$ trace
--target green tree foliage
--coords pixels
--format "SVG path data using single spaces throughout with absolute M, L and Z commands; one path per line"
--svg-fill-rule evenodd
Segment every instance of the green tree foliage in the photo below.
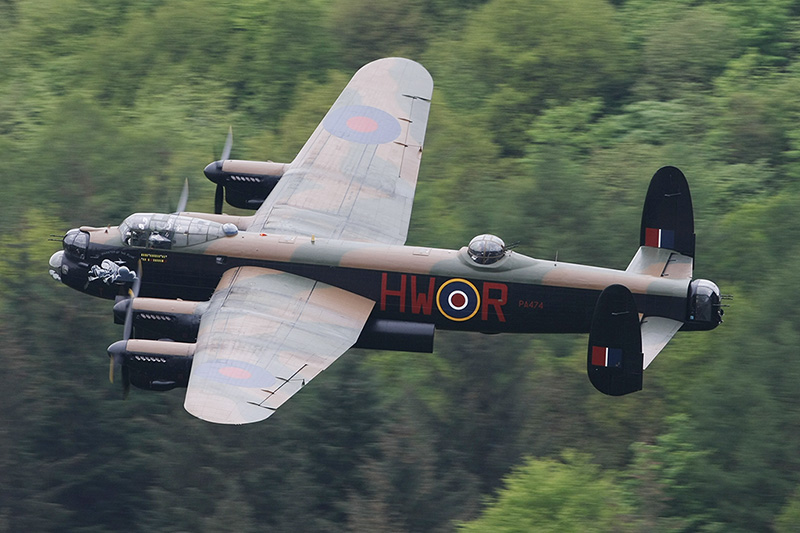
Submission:
M 601 532 L 620 531 L 628 509 L 624 494 L 610 474 L 591 464 L 588 456 L 565 451 L 562 461 L 529 458 L 505 480 L 505 486 L 499 491 L 496 499 L 480 518 L 472 522 L 461 525 L 460 530 L 477 532 L 492 531 L 507 533 L 536 531 L 547 532 Z
M 686 531 L 796 531 L 800 480 L 799 307 L 795 273 L 800 269 L 800 66 L 796 4 L 793 0 L 735 1 L 580 0 L 575 2 L 500 0 L 410 2 L 248 0 L 234 4 L 209 0 L 0 0 L 0 229 L 0 531 L 331 531 Z M 595 394 L 585 376 L 585 336 L 532 337 L 438 334 L 435 354 L 352 352 L 263 424 L 238 428 L 209 426 L 185 414 L 180 391 L 158 395 L 135 390 L 125 403 L 117 386 L 108 385 L 106 347 L 122 334 L 112 322 L 109 302 L 83 297 L 49 280 L 46 260 L 60 246 L 47 238 L 80 224 L 115 224 L 132 211 L 171 211 L 185 177 L 191 179 L 190 209 L 210 210 L 214 186 L 199 176 L 204 165 L 219 156 L 228 126 L 234 126 L 234 157 L 291 161 L 356 68 L 369 59 L 397 53 L 421 60 L 434 75 L 436 87 L 408 243 L 457 249 L 477 233 L 495 232 L 530 256 L 624 268 L 636 249 L 642 200 L 651 174 L 665 163 L 682 167 L 692 186 L 697 232 L 696 276 L 712 278 L 736 298 L 717 332 L 678 335 L 645 373 L 645 391 L 622 399 Z
M 630 80 L 630 56 L 622 37 L 622 28 L 616 21 L 613 9 L 603 1 L 587 0 L 567 3 L 552 1 L 531 3 L 518 0 L 494 0 L 477 10 L 456 42 L 444 42 L 433 47 L 430 56 L 433 71 L 446 93 L 446 99 L 455 104 L 459 111 L 474 113 L 476 107 L 484 113 L 494 140 L 501 146 L 505 155 L 516 155 L 522 150 L 525 133 L 533 116 L 545 109 L 547 100 L 567 101 L 573 98 L 596 96 L 612 99 L 624 92 Z
M 644 72 L 638 83 L 637 92 L 644 98 L 663 100 L 670 100 L 685 94 L 709 89 L 715 77 L 723 71 L 726 65 L 737 53 L 737 44 L 728 17 L 716 10 L 703 6 L 692 9 L 684 9 L 676 13 L 675 19 L 662 24 L 652 25 L 644 42 L 641 59 Z

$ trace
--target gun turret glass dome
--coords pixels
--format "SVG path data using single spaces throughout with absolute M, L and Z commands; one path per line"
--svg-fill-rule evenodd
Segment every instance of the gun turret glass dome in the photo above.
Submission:
M 469 244 L 468 249 L 468 254 L 473 261 L 479 264 L 486 265 L 495 263 L 504 257 L 506 253 L 506 247 L 504 241 L 495 235 L 487 234 L 482 234 L 472 239 Z

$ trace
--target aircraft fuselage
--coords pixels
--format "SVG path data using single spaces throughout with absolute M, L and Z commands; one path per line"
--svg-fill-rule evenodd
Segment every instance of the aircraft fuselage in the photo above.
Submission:
M 268 235 L 243 231 L 177 250 L 124 245 L 117 227 L 103 228 L 82 227 L 81 231 L 90 237 L 83 261 L 68 252 L 63 258 L 61 280 L 73 288 L 92 295 L 112 299 L 125 293 L 127 284 L 101 279 L 88 280 L 93 266 L 98 270 L 105 259 L 135 272 L 140 259 L 142 267 L 141 297 L 203 301 L 209 299 L 224 272 L 237 266 L 255 266 L 283 271 L 318 280 L 376 301 L 371 317 L 400 321 L 431 323 L 437 328 L 495 333 L 585 333 L 589 331 L 595 304 L 601 291 L 611 284 L 625 285 L 633 294 L 642 315 L 654 314 L 686 322 L 691 280 L 657 277 L 611 269 L 536 259 L 512 251 L 493 265 L 480 265 L 471 260 L 465 248 L 454 250 L 409 246 L 397 246 L 293 236 Z M 710 329 L 710 325 L 694 324 L 690 329 Z

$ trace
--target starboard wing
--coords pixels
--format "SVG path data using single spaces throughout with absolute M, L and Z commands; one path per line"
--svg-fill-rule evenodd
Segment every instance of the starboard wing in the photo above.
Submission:
M 356 73 L 255 215 L 249 230 L 269 233 L 301 235 L 392 244 L 404 244 L 407 235 L 433 87 L 432 78 L 423 66 L 408 59 L 386 58 L 365 65 Z
M 253 267 L 239 267 L 227 271 L 223 276 L 202 318 L 184 405 L 188 412 L 204 420 L 225 424 L 242 424 L 260 421 L 268 417 L 306 383 L 326 368 L 355 343 L 374 305 L 373 301 L 341 289 L 314 280 L 275 270 Z

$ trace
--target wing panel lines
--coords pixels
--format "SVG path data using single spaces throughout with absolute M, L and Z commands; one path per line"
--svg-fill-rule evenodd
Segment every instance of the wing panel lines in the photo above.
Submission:
M 262 420 L 354 344 L 374 305 L 373 301 L 314 280 L 279 271 L 253 267 L 238 267 L 225 273 L 202 318 L 185 404 L 187 411 L 205 420 L 221 423 L 238 424 Z
M 249 229 L 253 231 L 399 244 L 405 242 L 419 167 L 419 155 L 424 139 L 433 84 L 429 74 L 421 65 L 407 59 L 389 58 L 370 63 L 357 72 L 254 217 Z

